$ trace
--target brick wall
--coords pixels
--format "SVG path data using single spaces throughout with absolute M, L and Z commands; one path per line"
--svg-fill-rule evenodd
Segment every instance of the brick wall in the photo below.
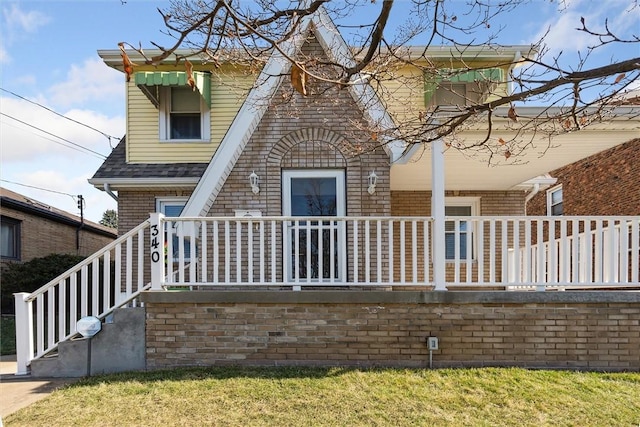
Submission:
M 95 233 L 87 229 L 80 230 L 78 248 L 76 238 L 77 227 L 61 223 L 50 219 L 44 218 L 3 206 L 0 213 L 5 217 L 20 221 L 20 261 L 25 262 L 38 257 L 42 257 L 54 253 L 88 256 L 114 240 L 114 238 Z
M 550 172 L 551 176 L 558 179 L 557 184 L 562 184 L 564 215 L 591 215 L 595 216 L 618 215 L 640 215 L 640 139 L 636 139 Z M 531 200 L 527 206 L 527 215 L 546 215 L 546 192 L 542 191 Z
M 309 292 L 217 292 L 145 293 L 143 298 L 147 312 L 147 370 L 182 366 L 231 364 L 254 365 L 338 365 L 427 367 L 429 356 L 424 340 L 430 335 L 439 337 L 439 350 L 433 352 L 433 367 L 472 366 L 510 366 L 578 369 L 639 370 L 640 364 L 640 298 L 632 293 L 610 292 L 558 293 L 453 292 Z

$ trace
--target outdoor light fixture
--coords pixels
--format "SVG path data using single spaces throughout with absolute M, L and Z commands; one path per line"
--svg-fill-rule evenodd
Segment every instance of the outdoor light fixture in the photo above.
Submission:
M 378 178 L 375 172 L 373 171 L 369 174 L 368 179 L 368 190 L 367 188 L 368 193 L 372 195 L 375 193 L 375 189 L 377 182 L 377 178 Z
M 258 185 L 259 178 L 257 174 L 256 174 L 254 170 L 249 176 L 249 181 L 251 189 L 254 194 L 258 194 L 260 190 L 259 186 Z

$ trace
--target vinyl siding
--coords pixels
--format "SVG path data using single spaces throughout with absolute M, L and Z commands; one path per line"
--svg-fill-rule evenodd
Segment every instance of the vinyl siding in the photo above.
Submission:
M 221 78 L 211 75 L 211 97 L 210 142 L 161 142 L 159 138 L 159 112 L 141 91 L 131 81 L 127 86 L 127 120 L 128 124 L 127 135 L 127 162 L 132 163 L 167 163 L 208 162 L 219 145 L 242 104 L 243 96 L 251 85 L 253 78 L 245 76 L 225 76 Z M 233 88 L 221 80 L 233 78 Z

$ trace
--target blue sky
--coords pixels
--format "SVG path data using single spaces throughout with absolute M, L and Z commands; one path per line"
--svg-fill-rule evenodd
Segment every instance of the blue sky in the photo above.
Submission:
M 120 138 L 124 135 L 124 76 L 103 64 L 96 51 L 100 49 L 117 49 L 117 42 L 124 41 L 149 47 L 151 41 L 167 41 L 160 31 L 164 25 L 156 9 L 169 5 L 166 1 L 129 0 L 123 4 L 120 0 L 16 1 L 1 0 L 0 5 L 0 82 L 0 146 L 0 185 L 61 209 L 78 214 L 76 202 L 70 195 L 82 194 L 86 201 L 85 213 L 88 220 L 99 221 L 105 209 L 116 209 L 116 203 L 107 195 L 86 183 L 103 161 L 99 155 L 68 148 L 69 143 L 80 145 L 105 156 L 117 142 L 101 133 Z M 628 10 L 631 0 L 565 0 L 561 12 L 558 3 L 547 0 L 532 0 L 529 4 L 504 19 L 501 23 L 508 25 L 502 33 L 500 41 L 505 44 L 532 44 L 549 29 L 546 41 L 552 55 L 562 51 L 567 61 L 575 60 L 575 52 L 591 43 L 584 35 L 575 31 L 581 16 L 600 28 L 607 16 L 610 26 L 624 35 L 640 34 L 640 12 L 639 8 Z M 627 45 L 617 49 L 607 48 L 590 58 L 592 66 L 604 65 L 612 60 L 640 56 L 637 45 Z M 60 117 L 33 103 L 41 105 L 100 131 L 96 131 Z M 13 184 L 7 181 L 52 190 L 61 194 Z M 8 92 L 33 101 L 28 102 Z

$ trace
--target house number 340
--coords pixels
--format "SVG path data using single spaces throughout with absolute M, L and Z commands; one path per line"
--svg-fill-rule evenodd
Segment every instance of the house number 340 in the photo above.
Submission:
M 156 263 L 160 261 L 160 243 L 158 238 L 159 234 L 158 225 L 151 225 L 151 240 L 150 244 L 151 262 Z

